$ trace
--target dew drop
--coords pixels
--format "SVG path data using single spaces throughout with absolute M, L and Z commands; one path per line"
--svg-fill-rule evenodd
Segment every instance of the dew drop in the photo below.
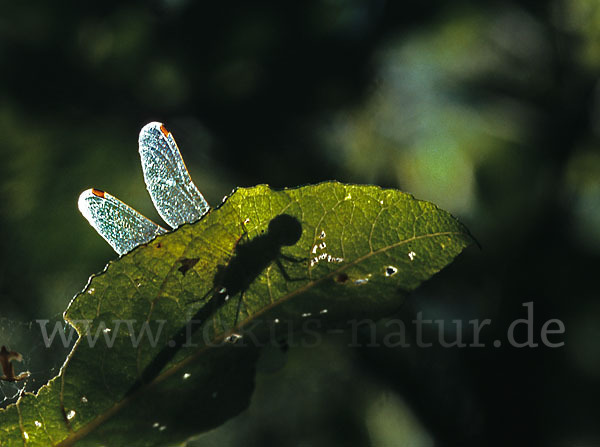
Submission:
M 238 342 L 239 340 L 243 338 L 243 336 L 239 334 L 235 333 L 233 333 L 225 338 L 225 342 L 228 343 L 234 344 Z
M 81 402 L 84 403 L 88 403 L 88 400 L 86 396 L 84 396 L 81 398 Z
M 185 380 L 191 377 L 191 374 L 190 373 L 186 373 L 183 375 L 183 379 Z
M 103 333 L 109 333 L 113 330 L 109 328 L 105 328 L 104 330 L 103 328 Z
M 41 428 L 42 427 L 42 423 L 36 420 L 35 422 L 34 420 L 34 423 L 37 428 Z
M 351 194 L 348 194 L 345 198 L 345 200 L 349 200 L 353 198 L 352 197 Z
M 157 422 L 156 422 L 152 425 L 153 428 L 157 428 L 161 425 Z
M 368 278 L 359 278 L 361 279 L 356 279 L 354 282 L 355 285 L 363 285 L 368 283 Z
M 303 313 L 301 316 L 304 318 L 308 317 L 312 315 L 312 313 Z
M 385 268 L 385 276 L 389 277 L 395 275 L 398 271 L 399 270 L 395 267 L 390 265 Z
M 164 426 L 160 426 L 159 429 L 160 433 L 161 432 L 167 429 L 167 427 L 163 425 Z
M 25 440 L 29 440 L 29 436 L 27 432 L 23 432 L 23 436 Z
M 95 292 L 95 288 L 91 287 L 93 288 L 88 289 L 87 293 L 91 295 L 92 294 Z
M 383 199 L 382 201 L 381 199 L 380 204 L 383 205 L 384 203 Z
M 76 412 L 74 410 L 70 410 L 67 414 L 66 416 L 68 420 L 72 420 L 76 415 Z
M 275 317 L 274 322 L 276 324 L 280 323 L 280 321 L 277 317 L 276 319 Z
M 328 309 L 323 309 L 319 311 L 319 314 L 324 314 L 328 313 Z
M 408 257 L 409 257 L 412 262 L 416 256 L 416 253 L 413 251 L 412 251 L 408 253 Z
M 224 287 L 222 287 L 218 292 L 219 294 L 223 294 L 226 293 L 227 289 Z

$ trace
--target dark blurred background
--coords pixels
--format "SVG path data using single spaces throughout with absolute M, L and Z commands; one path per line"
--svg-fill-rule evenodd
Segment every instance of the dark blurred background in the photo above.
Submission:
M 147 121 L 162 120 L 176 137 L 193 179 L 213 205 L 235 187 L 267 183 L 275 187 L 295 186 L 331 179 L 399 188 L 447 209 L 467 224 L 484 248 L 472 248 L 407 299 L 399 315 L 408 322 L 417 314 L 446 321 L 492 318 L 493 325 L 481 332 L 486 348 L 363 348 L 349 349 L 346 337 L 327 337 L 319 348 L 289 348 L 283 368 L 271 368 L 273 353 L 264 354 L 251 407 L 223 426 L 191 442 L 189 446 L 282 445 L 462 446 L 482 445 L 600 446 L 600 306 L 597 289 L 600 247 L 600 4 L 597 0 L 443 1 L 324 0 L 203 3 L 186 0 L 71 2 L 2 2 L 0 21 L 0 230 L 3 254 L 0 269 L 0 342 L 22 352 L 38 386 L 55 374 L 66 353 L 44 348 L 34 319 L 59 320 L 69 301 L 115 254 L 77 212 L 78 193 L 92 186 L 106 190 L 158 221 L 144 186 L 137 150 L 137 133 Z M 510 321 L 527 316 L 523 303 L 533 301 L 535 334 L 549 318 L 560 318 L 566 326 L 562 348 L 494 348 L 491 341 L 505 338 Z M 18 388 L 3 383 L 0 398 L 5 404 Z

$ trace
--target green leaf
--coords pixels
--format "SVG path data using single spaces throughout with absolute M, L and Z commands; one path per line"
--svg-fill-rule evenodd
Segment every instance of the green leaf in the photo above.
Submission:
M 73 299 L 64 316 L 80 336 L 59 374 L 36 394 L 24 394 L 17 404 L 0 411 L 0 446 L 63 446 L 87 446 L 112 445 L 145 446 L 171 445 L 218 425 L 247 407 L 252 391 L 254 367 L 258 346 L 272 338 L 309 326 L 339 325 L 352 318 L 378 318 L 395 312 L 402 304 L 402 297 L 452 261 L 473 240 L 466 228 L 448 213 L 428 203 L 396 190 L 331 182 L 277 192 L 264 185 L 235 191 L 223 204 L 196 223 L 182 227 L 151 242 L 108 264 L 104 272 L 92 277 L 85 290 Z M 145 326 L 157 339 L 154 345 L 146 333 L 135 348 L 134 340 Z M 189 326 L 190 319 L 203 322 Z

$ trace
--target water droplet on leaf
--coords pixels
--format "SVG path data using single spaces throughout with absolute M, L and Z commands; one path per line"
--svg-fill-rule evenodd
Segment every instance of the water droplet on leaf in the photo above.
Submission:
M 239 334 L 233 333 L 225 338 L 225 342 L 228 343 L 234 344 L 238 342 L 239 340 L 243 338 L 243 336 Z
M 390 265 L 385 268 L 385 276 L 387 276 L 387 277 L 395 275 L 398 271 L 399 270 L 395 267 Z

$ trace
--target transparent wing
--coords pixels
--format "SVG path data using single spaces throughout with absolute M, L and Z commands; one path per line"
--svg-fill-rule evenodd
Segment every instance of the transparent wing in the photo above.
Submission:
M 151 122 L 142 128 L 139 137 L 139 149 L 145 182 L 153 202 L 158 212 L 167 224 L 174 228 L 186 223 L 194 222 L 203 216 L 209 209 L 208 204 L 191 179 L 172 134 L 159 122 Z
M 123 255 L 139 245 L 149 241 L 159 234 L 166 233 L 166 230 L 133 209 L 113 196 L 100 190 L 94 189 L 89 189 L 81 193 L 78 202 L 78 209 L 91 225 L 111 246 L 119 255 Z

